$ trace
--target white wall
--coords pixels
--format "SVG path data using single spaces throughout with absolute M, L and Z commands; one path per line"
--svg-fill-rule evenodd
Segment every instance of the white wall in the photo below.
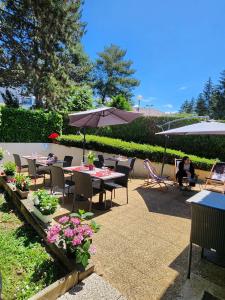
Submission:
M 70 155 L 74 157 L 72 164 L 75 165 L 80 165 L 81 163 L 83 150 L 79 148 L 66 146 L 50 143 L 0 143 L 0 147 L 1 147 L 5 150 L 5 154 L 3 162 L 9 160 L 13 160 L 12 154 L 15 153 L 19 154 L 20 156 L 25 155 L 30 155 L 33 153 L 37 153 L 46 156 L 51 152 L 55 154 L 60 160 L 64 158 L 65 155 Z M 143 168 L 143 159 L 137 159 L 135 163 L 134 169 L 134 173 L 135 177 L 140 178 L 146 178 L 148 172 Z M 175 172 L 174 170 L 174 166 L 166 164 L 164 167 L 164 175 L 168 176 L 172 179 L 174 179 Z M 199 176 L 199 178 L 204 180 L 209 174 L 209 172 L 200 170 L 196 170 L 196 172 Z M 105 158 L 114 156 L 112 154 L 95 151 L 96 155 L 103 154 Z M 159 175 L 161 171 L 161 163 L 153 163 Z M 112 165 L 111 161 L 107 163 Z M 124 162 L 123 164 L 128 164 Z

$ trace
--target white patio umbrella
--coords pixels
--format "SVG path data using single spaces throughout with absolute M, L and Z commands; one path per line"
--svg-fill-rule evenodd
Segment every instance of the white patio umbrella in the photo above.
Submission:
M 212 121 L 207 121 L 209 122 L 204 121 L 204 122 L 197 123 L 169 130 L 157 133 L 155 134 L 160 135 L 165 135 L 169 136 L 174 135 L 225 135 L 225 123 Z
M 126 124 L 130 123 L 134 120 L 142 115 L 141 113 L 124 111 L 113 107 L 104 107 L 96 109 L 70 114 L 69 115 L 69 121 L 70 119 L 69 125 L 77 127 L 82 128 L 84 129 L 83 152 L 83 160 L 84 162 L 85 149 L 85 145 L 86 141 L 85 137 L 86 133 L 86 128 L 94 128 L 115 125 Z
M 197 123 L 196 123 L 189 125 L 164 131 L 155 134 L 158 135 L 163 135 L 166 137 L 180 135 L 225 135 L 225 123 L 213 121 L 205 121 Z M 162 167 L 161 174 L 163 173 L 164 165 L 166 150 L 166 145 L 165 147 L 165 151 L 164 151 Z

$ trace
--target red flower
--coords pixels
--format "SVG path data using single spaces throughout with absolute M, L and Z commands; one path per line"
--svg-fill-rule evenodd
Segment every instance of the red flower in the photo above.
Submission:
M 57 133 L 52 133 L 47 137 L 50 139 L 55 139 L 59 137 L 59 134 Z

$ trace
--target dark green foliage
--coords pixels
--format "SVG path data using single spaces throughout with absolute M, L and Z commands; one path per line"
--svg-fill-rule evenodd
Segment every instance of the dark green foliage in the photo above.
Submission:
M 193 97 L 190 101 L 186 100 L 184 102 L 181 106 L 180 111 L 180 113 L 184 113 L 191 114 L 195 112 L 195 101 Z
M 66 99 L 67 90 L 70 85 L 85 80 L 90 69 L 88 58 L 84 53 L 80 44 L 84 31 L 84 25 L 81 21 L 81 14 L 82 0 L 75 1 L 71 0 L 67 1 L 60 0 L 56 1 L 48 0 L 31 1 L 27 0 L 18 1 L 10 0 L 3 0 L 1 4 L 0 23 L 0 85 L 3 86 L 19 87 L 23 86 L 29 92 L 36 97 L 36 106 L 54 110 L 64 108 Z
M 92 90 L 89 86 L 85 85 L 83 86 L 72 86 L 69 91 L 68 102 L 68 110 L 71 111 L 84 111 L 92 108 L 93 106 L 93 94 Z
M 112 98 L 112 97 L 120 94 L 125 96 L 128 99 L 130 99 L 132 95 L 132 89 L 139 85 L 139 81 L 131 76 L 136 72 L 131 67 L 133 63 L 131 60 L 125 60 L 126 50 L 121 49 L 118 45 L 111 45 L 105 48 L 103 52 L 98 53 L 99 57 L 97 58 L 96 63 L 94 70 L 94 87 L 97 94 L 100 98 L 102 104 L 105 104 L 107 98 Z
M 17 109 L 2 107 L 1 110 L 0 142 L 49 142 L 48 136 L 53 132 L 61 133 L 62 125 L 62 116 L 57 113 L 53 112 L 46 113 L 41 110 L 34 110 L 36 111 L 21 109 L 23 108 Z
M 1 93 L 2 97 L 4 102 L 7 107 L 18 108 L 19 108 L 19 102 L 18 98 L 11 93 L 7 88 L 5 92 L 6 93 Z
M 118 95 L 111 98 L 113 99 L 108 103 L 108 106 L 112 107 L 116 107 L 118 109 L 124 110 L 131 111 L 132 109 L 130 102 L 122 95 Z
M 200 94 L 197 100 L 196 99 L 196 103 L 195 112 L 196 112 L 198 116 L 203 116 L 208 115 L 208 105 L 205 98 L 204 98 L 203 94 Z
M 196 105 L 194 109 L 195 110 L 191 109 L 193 100 L 189 101 L 185 100 L 183 104 L 181 105 L 180 112 L 189 113 L 197 113 L 197 115 L 207 115 L 211 118 L 219 120 L 221 119 L 225 119 L 225 71 L 222 71 L 218 86 L 214 86 L 210 77 L 208 80 L 205 84 L 202 93 L 200 93 L 196 102 Z
M 93 129 L 88 130 L 88 133 L 103 136 L 108 136 L 114 138 L 118 138 L 127 141 L 150 144 L 151 145 L 155 145 L 164 146 L 165 140 L 164 136 L 155 135 L 156 131 L 157 132 L 163 131 L 157 125 L 162 125 L 169 121 L 175 120 L 181 117 L 168 116 L 156 117 L 143 117 L 136 119 L 133 123 L 126 125 L 122 125 Z M 168 143 L 168 147 L 188 153 L 202 157 L 213 158 L 218 158 L 221 160 L 225 161 L 225 140 L 223 136 L 170 136 Z M 202 121 L 202 119 L 193 118 L 193 119 L 179 121 L 171 125 L 171 129 L 195 123 Z M 63 134 L 75 134 L 78 130 L 77 128 L 69 126 L 64 127 Z M 168 127 L 164 127 L 165 131 Z
M 143 159 L 148 158 L 152 161 L 158 162 L 162 161 L 164 151 L 163 147 L 149 145 L 147 144 L 140 144 L 132 142 L 126 142 L 119 139 L 114 139 L 107 137 L 103 137 L 88 135 L 87 140 L 86 148 L 98 151 L 125 155 L 129 157 L 137 157 Z M 60 143 L 64 145 L 78 147 L 82 148 L 82 137 L 74 135 L 64 135 L 59 138 Z M 215 160 L 210 160 L 205 158 L 201 158 L 193 155 L 189 155 L 189 156 L 197 168 L 205 170 L 210 170 Z M 186 155 L 184 152 L 168 149 L 167 154 L 165 158 L 166 163 L 174 164 L 174 158 L 181 158 Z

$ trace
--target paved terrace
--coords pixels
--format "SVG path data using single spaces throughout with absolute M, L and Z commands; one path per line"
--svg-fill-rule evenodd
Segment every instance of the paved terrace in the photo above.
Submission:
M 200 248 L 196 246 L 193 250 L 193 259 L 191 280 L 186 279 L 188 256 L 188 247 L 190 232 L 190 206 L 184 202 L 198 191 L 181 192 L 175 187 L 170 187 L 169 191 L 164 192 L 143 186 L 143 180 L 131 180 L 129 187 L 129 204 L 126 205 L 125 189 L 117 190 L 114 206 L 111 210 L 105 211 L 93 210 L 97 222 L 102 225 L 100 232 L 94 236 L 94 243 L 97 248 L 97 253 L 93 258 L 97 274 L 101 276 L 128 299 L 204 299 L 205 291 L 221 299 L 225 299 L 225 270 L 205 260 L 200 259 Z M 57 214 L 67 214 L 71 208 L 71 200 L 68 199 Z M 76 202 L 77 208 L 88 209 L 88 202 Z M 94 202 L 99 200 L 96 196 Z

